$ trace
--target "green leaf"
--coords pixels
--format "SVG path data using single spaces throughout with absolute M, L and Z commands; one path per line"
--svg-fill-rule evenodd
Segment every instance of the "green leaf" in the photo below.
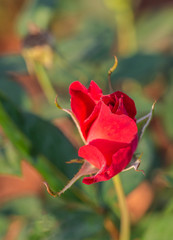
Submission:
M 163 102 L 160 103 L 160 110 L 158 114 L 159 114 L 163 121 L 164 125 L 164 127 L 169 138 L 172 139 L 173 137 L 173 113 L 172 109 L 173 97 L 173 81 L 171 81 L 164 97 Z M 172 71 L 171 77 L 173 80 L 173 73 Z
M 7 104 L 5 102 L 0 101 L 0 123 L 3 129 L 5 130 L 6 134 L 14 144 L 17 149 L 25 156 L 27 156 L 31 150 L 31 144 L 27 138 L 25 136 L 18 128 L 15 124 L 10 118 L 6 111 L 5 111 L 3 103 Z M 13 111 L 15 110 L 12 108 L 11 109 L 11 114 L 16 118 L 17 111 Z M 20 117 L 19 120 L 19 124 L 22 124 Z M 0 96 L 1 100 L 3 99 L 4 100 L 2 96 Z M 5 106 L 9 107 L 7 105 Z
M 2 207 L 1 208 L 1 215 L 4 220 L 4 222 L 7 226 L 8 221 L 13 220 L 14 215 L 16 217 L 15 218 L 20 220 L 22 224 L 21 223 L 21 228 L 17 237 L 17 239 L 21 240 L 28 239 L 44 239 L 48 236 L 52 234 L 52 232 L 56 229 L 57 221 L 55 217 L 48 212 L 46 212 L 43 206 L 43 202 L 39 198 L 33 197 L 22 197 L 24 198 L 19 198 L 7 203 Z M 2 229 L 4 233 L 3 227 L 4 227 L 1 223 L 1 217 L 0 219 L 0 225 L 2 225 Z
M 18 109 L 6 98 L 0 93 L 0 123 L 4 131 L 8 137 L 19 153 L 21 157 L 29 161 L 42 175 L 49 184 L 55 189 L 62 189 L 66 182 L 68 178 L 72 178 L 77 171 L 74 165 L 65 164 L 66 162 L 77 157 L 77 152 L 71 144 L 65 137 L 60 130 L 50 123 L 32 114 L 22 112 Z
M 10 224 L 10 220 L 5 216 L 1 214 L 0 215 L 0 238 L 3 239 L 3 236 L 4 238 L 6 232 L 7 232 L 9 224 Z
M 31 103 L 29 98 L 26 94 L 25 91 L 20 84 L 15 81 L 13 76 L 12 73 L 18 74 L 27 72 L 26 66 L 24 61 L 22 57 L 19 55 L 6 55 L 0 57 L 0 71 L 1 75 L 0 86 L 1 91 L 5 94 L 9 96 L 9 100 L 10 98 L 13 102 L 21 107 L 26 107 L 30 106 Z
M 27 71 L 26 66 L 24 60 L 21 56 L 22 55 L 18 55 L 14 54 L 16 55 L 5 55 L 0 57 L 0 71 L 3 76 L 9 76 L 7 75 L 11 72 L 25 72 Z
M 32 18 L 32 22 L 39 26 L 40 28 L 45 29 L 48 25 L 49 22 L 52 15 L 52 10 L 53 8 L 54 10 L 56 1 L 36 0 L 33 2 L 29 2 L 31 3 L 27 4 L 27 7 L 23 9 L 23 10 L 18 18 L 18 27 L 21 34 L 22 32 L 22 35 L 26 34 L 28 29 L 26 27 L 31 20 Z
M 21 162 L 21 158 L 14 146 L 8 141 L 0 141 L 0 173 L 2 174 L 6 174 L 21 175 L 21 171 L 20 166 Z
M 113 86 L 115 83 L 122 81 L 122 79 L 135 79 L 141 83 L 142 85 L 150 83 L 159 73 L 163 73 L 169 69 L 170 69 L 170 64 L 172 60 L 172 58 L 168 56 L 161 54 L 147 54 L 140 52 L 129 57 L 119 58 L 118 59 L 119 63 L 117 68 L 115 72 L 114 72 L 111 77 Z M 111 66 L 111 62 L 109 66 L 107 69 Z
M 56 211 L 55 210 L 56 216 L 60 224 L 59 227 L 55 233 L 55 237 L 50 239 L 69 240 L 73 239 L 78 240 L 83 239 L 88 240 L 93 239 L 97 240 L 101 239 L 104 240 L 109 239 L 109 236 L 104 227 L 104 218 L 103 216 L 93 212 L 86 208 L 70 209 L 69 209 L 64 206 L 59 207 Z
M 46 199 L 45 198 L 43 202 L 42 199 L 34 197 L 22 197 L 24 198 L 17 199 L 7 203 L 1 208 L 1 213 L 2 219 L 5 219 L 4 226 L 0 216 L 0 225 L 2 225 L 2 233 L 5 233 L 6 229 L 5 226 L 8 222 L 11 217 L 14 216 L 18 217 L 23 220 L 23 225 L 20 233 L 18 239 L 21 240 L 31 240 L 35 239 L 40 240 L 47 239 L 54 240 L 69 240 L 73 239 L 77 240 L 84 239 L 88 240 L 93 239 L 95 240 L 100 239 L 105 240 L 109 239 L 109 235 L 104 227 L 104 216 L 94 212 L 86 207 L 88 206 L 82 207 L 80 203 L 79 205 L 75 204 L 75 205 L 63 202 L 61 199 Z
M 173 214 L 167 214 L 161 213 L 159 214 L 155 214 L 151 215 L 151 216 L 147 221 L 146 231 L 141 239 L 144 240 L 165 240 L 172 239 L 173 231 L 173 230 L 170 223 L 172 223 L 173 221 Z
M 158 11 L 153 11 L 153 9 L 147 9 L 149 10 L 143 12 L 142 16 L 138 19 L 136 27 L 136 31 L 139 45 L 140 49 L 145 49 L 149 52 L 150 51 L 155 51 L 155 52 L 161 49 L 162 51 L 165 46 L 165 41 L 167 42 L 171 41 L 170 36 L 172 32 L 172 23 L 173 19 L 172 8 L 169 7 L 169 5 L 165 4 L 161 7 L 158 7 Z
M 90 18 L 92 19 L 86 19 L 86 21 L 82 23 L 82 27 L 80 30 L 74 37 L 64 41 L 59 44 L 59 48 L 61 53 L 69 60 L 73 63 L 76 62 L 85 62 L 85 63 L 89 62 L 93 64 L 93 62 L 98 64 L 99 63 L 109 57 L 109 54 L 111 46 L 113 39 L 113 33 L 109 25 L 105 24 L 105 20 L 104 19 L 100 19 L 98 20 L 94 18 Z

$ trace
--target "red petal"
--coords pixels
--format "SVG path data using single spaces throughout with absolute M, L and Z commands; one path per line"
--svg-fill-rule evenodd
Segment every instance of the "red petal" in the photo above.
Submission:
M 102 91 L 93 80 L 90 84 L 89 89 L 88 89 L 79 82 L 77 81 L 73 82 L 70 86 L 71 104 L 71 108 L 72 110 L 79 122 L 81 130 L 85 139 L 87 138 L 87 134 L 91 125 L 98 115 L 100 107 L 100 103 L 96 105 L 100 99 L 102 95 Z
M 124 93 L 120 91 L 116 91 L 115 94 L 118 98 L 122 98 L 120 97 L 123 96 L 123 104 L 127 112 L 128 116 L 132 118 L 133 119 L 135 118 L 136 114 L 136 109 L 134 101 L 127 95 Z
M 124 101 L 122 100 L 124 100 L 123 96 L 119 98 L 119 105 L 116 111 L 116 114 L 124 114 L 129 116 L 124 105 Z
M 99 115 L 95 121 L 92 125 L 88 134 L 87 142 L 91 142 L 93 140 L 98 139 L 102 139 L 119 142 L 126 143 L 130 143 L 134 139 L 137 134 L 137 127 L 135 121 L 126 115 L 122 114 L 122 115 L 113 114 L 108 106 L 107 106 L 103 103 L 101 103 L 101 107 Z
M 81 126 L 82 126 L 84 120 L 88 118 L 92 112 L 95 106 L 95 103 L 93 99 L 89 96 L 87 88 L 83 86 L 80 82 L 76 81 L 71 84 L 69 90 L 71 97 L 71 108 L 73 112 L 78 120 Z
M 111 166 L 109 167 L 105 165 L 102 166 L 102 167 L 95 176 L 87 177 L 86 176 L 83 180 L 83 183 L 87 184 L 87 185 L 102 181 L 105 181 L 110 179 L 114 176 L 120 172 L 127 166 L 130 161 L 132 157 L 133 153 L 131 146 L 126 146 L 128 147 L 122 148 L 116 152 L 113 156 Z
M 100 100 L 102 96 L 102 91 L 94 81 L 92 80 L 88 89 L 88 91 L 90 95 L 96 102 Z
M 86 145 L 84 146 L 83 146 L 79 149 L 78 154 L 81 157 L 85 159 L 97 168 L 100 169 L 103 165 L 107 164 L 106 163 L 105 159 L 103 155 L 95 146 L 90 145 Z
M 87 119 L 86 119 L 81 127 L 81 132 L 82 130 L 83 135 L 85 138 L 86 139 L 87 139 L 88 133 L 90 129 L 91 126 L 98 116 L 100 111 L 101 106 L 101 102 L 99 102 L 95 107 L 93 111 Z
M 122 143 L 108 140 L 102 139 L 96 139 L 89 143 L 89 145 L 91 145 L 97 148 L 97 150 L 99 150 L 102 154 L 103 155 L 105 160 L 104 160 L 106 165 L 109 166 L 111 165 L 112 161 L 112 156 L 120 149 L 127 146 L 127 143 Z M 89 160 L 86 158 L 85 158 L 85 159 Z
M 96 167 L 100 169 L 96 175 L 91 177 L 87 177 L 83 179 L 83 183 L 87 184 L 91 184 L 95 182 L 105 181 L 108 180 L 120 172 L 128 165 L 132 158 L 133 154 L 136 149 L 137 143 L 137 134 L 135 138 L 130 144 L 109 141 L 100 139 L 90 142 L 90 144 L 82 147 L 79 150 L 79 156 L 86 159 L 89 162 Z

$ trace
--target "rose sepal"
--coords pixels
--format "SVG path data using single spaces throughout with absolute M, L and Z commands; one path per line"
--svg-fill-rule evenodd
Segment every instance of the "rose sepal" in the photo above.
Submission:
M 138 169 L 141 163 L 141 159 L 143 154 L 142 152 L 138 158 L 136 154 L 134 154 L 131 161 L 130 162 L 125 168 L 122 172 L 124 172 L 132 169 L 132 167 L 135 171 L 142 172 L 145 176 L 145 174 L 144 170 L 142 170 Z
M 150 112 L 146 115 L 138 119 L 136 123 L 137 123 L 138 131 L 138 138 L 140 141 L 146 129 L 150 123 L 153 116 L 156 102 L 155 100 L 154 103 L 152 105 Z
M 91 164 L 87 161 L 83 159 L 83 164 L 79 170 L 75 175 L 62 190 L 56 193 L 53 192 L 50 188 L 47 182 L 44 182 L 44 184 L 49 194 L 55 197 L 59 196 L 65 192 L 67 190 L 80 178 L 84 176 L 94 174 L 100 170 L 98 169 Z M 80 159 L 79 161 L 81 161 Z
M 56 95 L 55 100 L 55 104 L 57 108 L 69 114 L 74 122 L 77 128 L 82 140 L 84 143 L 85 145 L 86 143 L 86 142 L 81 131 L 79 123 L 76 117 L 72 111 L 73 110 L 69 109 L 62 108 L 58 102 L 58 95 Z

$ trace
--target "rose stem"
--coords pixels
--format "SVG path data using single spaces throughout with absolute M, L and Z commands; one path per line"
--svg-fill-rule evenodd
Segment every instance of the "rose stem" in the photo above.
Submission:
M 110 68 L 108 72 L 108 81 L 109 89 L 112 94 L 113 90 L 113 89 L 111 81 L 111 75 L 116 68 L 118 64 L 118 60 L 116 56 L 114 56 L 115 62 L 113 66 L 113 67 Z
M 111 94 L 113 92 L 113 88 L 111 82 L 111 74 L 108 74 L 108 80 L 109 90 Z
M 117 194 L 119 205 L 121 217 L 120 237 L 119 240 L 129 240 L 130 236 L 130 225 L 129 214 L 128 210 L 124 193 L 121 182 L 119 175 L 116 175 L 113 179 L 113 181 Z
M 56 97 L 56 93 L 48 77 L 45 69 L 43 65 L 37 62 L 35 62 L 34 65 L 34 70 L 37 78 L 46 97 L 50 104 L 51 102 L 51 105 L 54 101 L 53 102 L 55 95 Z

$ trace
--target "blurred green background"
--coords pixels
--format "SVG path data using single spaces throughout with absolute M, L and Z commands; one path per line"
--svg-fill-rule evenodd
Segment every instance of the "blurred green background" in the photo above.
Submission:
M 78 164 L 67 164 L 66 162 L 77 157 L 77 150 L 82 144 L 75 127 L 70 118 L 62 111 L 56 108 L 54 100 L 57 93 L 62 107 L 70 107 L 70 98 L 68 89 L 71 82 L 78 80 L 87 86 L 92 79 L 103 89 L 104 95 L 109 93 L 107 78 L 108 71 L 114 62 L 114 55 L 118 56 L 118 67 L 112 75 L 112 83 L 115 90 L 122 90 L 134 99 L 137 107 L 137 118 L 141 117 L 149 112 L 153 102 L 157 100 L 153 119 L 137 149 L 137 153 L 143 153 L 140 169 L 144 170 L 146 175 L 132 170 L 120 174 L 127 197 L 127 203 L 130 211 L 132 231 L 131 240 L 171 240 L 173 233 L 172 225 L 173 219 L 173 114 L 172 108 L 173 102 L 173 1 L 150 0 L 78 0 L 74 1 L 66 0 L 0 0 L 0 154 L 0 239 L 7 240 L 58 240 L 99 240 L 118 239 L 120 218 L 116 194 L 111 180 L 106 182 L 88 186 L 83 184 L 79 181 L 59 198 L 54 198 L 48 194 L 42 183 L 44 178 L 55 192 L 61 190 L 80 168 Z

